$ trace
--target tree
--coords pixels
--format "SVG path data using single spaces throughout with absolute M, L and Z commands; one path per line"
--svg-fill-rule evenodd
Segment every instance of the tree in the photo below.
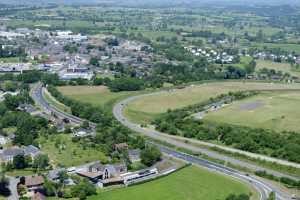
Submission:
M 247 74 L 250 74 L 254 72 L 256 67 L 256 63 L 254 59 L 252 60 L 251 61 L 251 62 L 245 66 L 245 71 L 246 69 Z
M 13 81 L 5 81 L 4 84 L 3 88 L 5 91 L 9 91 L 13 92 L 16 91 L 17 87 L 17 84 L 12 82 Z
M 16 169 L 23 169 L 27 167 L 27 165 L 24 155 L 18 155 L 14 157 L 13 160 L 13 167 Z
M 90 128 L 89 127 L 89 122 L 85 120 L 85 121 L 82 122 L 81 127 L 81 128 L 86 129 Z
M 144 85 L 144 82 L 142 80 L 135 78 L 127 78 L 121 77 L 123 78 L 119 78 L 112 80 L 110 84 L 109 85 L 110 90 L 114 92 L 125 91 L 135 91 L 143 89 Z
M 4 173 L 1 173 L 0 178 L 0 194 L 7 197 L 8 196 L 12 193 L 11 192 L 9 189 L 9 182 L 7 178 L 6 178 Z
M 44 154 L 41 154 L 37 156 L 36 157 L 34 160 L 33 164 L 33 168 L 40 169 L 46 169 L 49 165 L 49 160 L 48 155 Z
M 147 166 L 151 166 L 161 159 L 161 153 L 159 149 L 157 147 L 150 145 L 151 146 L 146 146 L 146 148 L 141 151 L 141 162 Z
M 102 85 L 104 82 L 103 78 L 101 78 L 95 77 L 93 81 L 93 85 Z
M 56 188 L 57 189 L 55 184 L 49 181 L 50 180 L 45 180 L 45 182 L 43 186 L 43 187 L 45 191 L 47 196 L 52 196 L 56 195 L 56 190 L 57 192 Z
M 225 199 L 228 200 L 249 200 L 250 199 L 249 195 L 243 194 L 238 195 L 232 194 L 231 194 Z
M 99 63 L 97 58 L 95 57 L 91 57 L 89 63 L 90 65 L 97 66 L 99 67 Z
M 84 200 L 88 196 L 96 194 L 96 190 L 95 186 L 86 180 L 82 180 L 80 183 L 75 186 L 71 188 L 71 193 L 73 197 L 79 197 L 80 200 Z
M 58 173 L 59 181 L 60 183 L 64 185 L 64 183 L 68 178 L 69 177 L 66 171 L 61 171 Z
M 269 195 L 268 199 L 266 200 L 276 200 L 276 196 L 275 192 L 271 192 Z

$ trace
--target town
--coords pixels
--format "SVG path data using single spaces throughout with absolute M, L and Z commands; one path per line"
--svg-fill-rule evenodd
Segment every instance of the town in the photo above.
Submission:
M 250 3 L 232 2 L 199 2 L 179 1 L 145 2 L 61 0 L 45 1 L 41 0 L 24 2 L 0 0 L 0 199 L 21 200 L 101 199 L 190 200 L 284 200 L 299 199 L 300 195 L 300 132 L 299 123 L 300 59 L 299 14 L 300 4 L 264 3 L 254 1 Z

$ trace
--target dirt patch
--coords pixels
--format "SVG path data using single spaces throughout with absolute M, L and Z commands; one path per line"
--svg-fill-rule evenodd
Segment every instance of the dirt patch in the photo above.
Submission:
M 263 102 L 259 101 L 255 101 L 253 102 L 242 104 L 239 108 L 241 109 L 239 110 L 245 111 L 249 111 L 254 110 L 258 108 L 263 106 L 264 104 Z

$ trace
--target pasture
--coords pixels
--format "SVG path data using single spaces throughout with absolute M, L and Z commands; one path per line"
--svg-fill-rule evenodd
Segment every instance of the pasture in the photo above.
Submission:
M 283 44 L 279 43 L 253 43 L 252 45 L 253 47 L 262 48 L 266 47 L 271 48 L 279 48 L 286 51 L 300 53 L 300 45 L 298 44 L 291 44 L 281 43 Z
M 156 116 L 165 112 L 169 109 L 176 109 L 181 108 L 208 100 L 212 97 L 215 97 L 221 94 L 227 93 L 230 91 L 257 90 L 277 90 L 296 89 L 300 89 L 300 84 L 289 84 L 269 83 L 247 82 L 231 82 L 216 82 L 208 83 L 197 85 L 192 85 L 182 89 L 175 89 L 152 95 L 144 96 L 131 102 L 125 110 L 125 114 L 134 122 L 143 123 L 150 122 L 153 117 L 151 116 Z
M 111 111 L 112 109 L 113 104 L 118 101 L 131 95 L 138 94 L 137 92 L 117 92 L 119 93 L 111 92 L 107 87 L 103 86 L 65 86 L 61 87 L 58 87 L 58 90 L 64 95 L 68 97 L 85 103 L 89 103 L 94 105 L 96 106 L 100 106 L 107 110 L 107 111 Z
M 280 92 L 264 92 L 256 96 L 251 97 L 240 101 L 234 102 L 230 105 L 224 107 L 217 111 L 213 112 L 209 112 L 204 118 L 204 120 L 245 126 L 249 126 L 257 128 L 261 128 L 272 129 L 278 131 L 295 131 L 300 132 L 299 122 L 300 123 L 299 115 L 300 117 L 300 106 L 299 108 L 300 95 L 299 91 L 295 92 L 292 91 Z
M 181 200 L 185 199 L 192 200 L 208 200 L 225 199 L 230 193 L 239 194 L 243 193 L 247 194 L 251 193 L 255 194 L 252 199 L 257 199 L 256 193 L 250 188 L 236 180 L 224 176 L 213 172 L 210 172 L 201 168 L 190 166 L 175 173 L 163 178 L 143 184 L 135 186 L 119 189 L 113 191 L 102 192 L 96 196 L 88 198 L 90 200 L 96 200 L 100 199 L 105 200 L 117 200 L 121 199 L 126 200 L 141 200 L 139 199 L 148 200 Z
M 300 76 L 300 72 L 298 72 L 294 70 L 293 69 L 289 63 L 279 63 L 266 60 L 258 60 L 256 61 L 257 63 L 256 70 L 263 69 L 261 68 L 273 69 L 277 71 L 282 71 L 284 73 L 288 73 L 294 76 Z

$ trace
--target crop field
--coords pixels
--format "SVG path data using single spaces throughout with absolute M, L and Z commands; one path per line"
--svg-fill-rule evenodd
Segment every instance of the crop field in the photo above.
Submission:
M 71 98 L 85 103 L 89 103 L 94 105 L 103 107 L 103 108 L 111 111 L 112 109 L 113 104 L 119 100 L 127 97 L 131 95 L 138 94 L 135 92 L 117 92 L 119 93 L 110 92 L 108 88 L 104 86 L 64 86 L 62 87 L 58 87 L 58 90 L 64 95 Z
M 252 192 L 254 194 L 252 199 L 257 199 L 256 193 L 255 193 L 245 185 L 237 181 L 219 174 L 214 173 L 197 167 L 192 166 L 181 170 L 169 176 L 150 182 L 143 184 L 122 189 L 117 189 L 112 192 L 111 191 L 100 193 L 99 195 L 88 198 L 90 200 L 96 200 L 100 199 L 105 200 L 117 200 L 121 199 L 126 200 L 141 200 L 139 199 L 148 200 L 187 200 L 208 200 L 225 199 L 230 193 L 239 194 L 243 193 L 248 194 Z
M 258 128 L 262 128 L 273 129 L 279 131 L 289 130 L 290 131 L 300 131 L 299 123 L 300 110 L 299 104 L 300 98 L 300 92 L 264 92 L 256 96 L 232 103 L 232 104 L 221 109 L 215 112 L 211 112 L 203 119 L 210 121 L 214 121 L 233 124 L 240 125 L 249 126 Z
M 135 117 L 130 119 L 139 123 L 151 120 L 151 116 L 156 116 L 167 111 L 169 109 L 173 109 L 182 108 L 186 106 L 191 105 L 205 101 L 212 97 L 232 91 L 255 90 L 277 90 L 296 89 L 300 89 L 300 84 L 285 84 L 269 83 L 247 82 L 215 82 L 213 83 L 209 83 L 197 85 L 193 85 L 182 89 L 176 89 L 149 96 L 145 96 L 135 100 L 129 104 L 125 110 L 125 114 L 129 117 L 133 116 Z

